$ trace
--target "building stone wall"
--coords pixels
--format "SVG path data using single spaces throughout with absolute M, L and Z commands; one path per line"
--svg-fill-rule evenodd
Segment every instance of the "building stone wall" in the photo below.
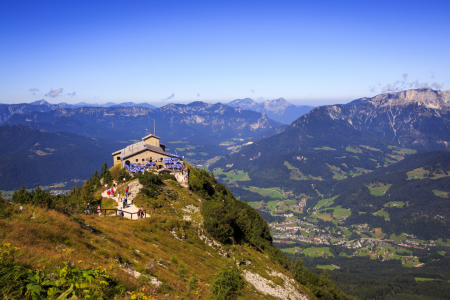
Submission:
M 156 153 L 150 150 L 146 150 L 144 151 L 129 157 L 125 158 L 124 157 L 124 161 L 130 161 L 130 163 L 139 163 L 144 164 L 148 161 L 149 161 L 150 157 L 153 159 L 166 158 L 170 158 L 170 156 L 163 155 L 158 153 Z M 122 163 L 121 158 L 121 154 L 119 154 L 114 157 L 114 165 L 120 164 Z

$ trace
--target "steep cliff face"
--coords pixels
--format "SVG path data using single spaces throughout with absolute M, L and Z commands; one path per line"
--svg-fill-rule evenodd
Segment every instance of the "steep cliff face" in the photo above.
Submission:
M 334 120 L 341 120 L 346 122 L 356 129 L 367 132 L 388 142 L 404 147 L 412 147 L 423 150 L 450 150 L 450 117 L 449 113 L 450 101 L 450 91 L 442 92 L 429 89 L 408 90 L 396 93 L 384 94 L 371 98 L 364 98 L 356 100 L 346 105 L 337 105 L 320 107 L 313 111 L 307 118 L 299 119 L 292 125 L 296 127 L 312 118 L 318 118 L 328 117 Z

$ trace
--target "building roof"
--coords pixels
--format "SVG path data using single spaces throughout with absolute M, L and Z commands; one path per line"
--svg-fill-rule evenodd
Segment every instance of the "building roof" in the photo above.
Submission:
M 162 138 L 155 136 L 157 135 L 154 135 L 150 133 L 151 134 L 149 134 L 141 139 L 143 140 L 143 141 L 151 137 L 155 138 L 160 140 Z
M 148 150 L 157 153 L 171 157 L 173 156 L 171 154 L 164 151 L 159 147 L 151 145 L 148 144 L 143 141 L 130 145 L 123 149 L 112 153 L 113 156 L 117 155 L 121 153 L 122 153 L 123 160 L 138 153 L 144 151 Z

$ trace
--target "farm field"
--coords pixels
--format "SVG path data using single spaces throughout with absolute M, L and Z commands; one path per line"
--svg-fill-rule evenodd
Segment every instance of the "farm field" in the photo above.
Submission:
M 384 220 L 390 220 L 390 218 L 388 212 L 384 211 L 384 209 L 382 209 L 378 211 L 374 214 L 377 216 L 382 216 L 386 219 Z
M 384 203 L 384 207 L 395 207 L 402 208 L 405 204 L 405 202 L 396 201 L 393 201 L 389 202 L 385 204 Z
M 317 265 L 316 268 L 323 269 L 334 270 L 335 268 L 334 266 L 330 265 Z
M 223 172 L 222 169 L 217 170 L 217 168 L 214 173 L 214 174 L 218 176 L 225 175 L 226 177 L 222 179 L 225 181 L 231 182 L 236 181 L 249 181 L 250 179 L 247 172 L 244 173 L 243 171 L 239 170 L 231 170 L 227 172 Z
M 392 184 L 374 183 L 373 183 L 369 185 L 365 185 L 369 188 L 370 192 L 370 194 L 376 196 L 381 196 L 385 195 L 388 190 Z
M 257 193 L 263 196 L 267 196 L 273 198 L 283 199 L 287 199 L 288 198 L 287 196 L 283 196 L 280 192 L 280 188 L 279 187 L 265 188 L 260 188 L 252 186 L 249 187 L 244 189 Z
M 425 177 L 425 176 L 429 174 L 429 171 L 428 171 L 421 167 L 422 168 L 418 168 L 409 172 L 407 172 L 408 180 L 419 179 L 421 179 Z
M 332 198 L 319 200 L 319 201 L 315 206 L 316 209 L 324 208 L 329 206 L 333 204 L 333 201 L 340 195 L 337 195 L 333 197 Z
M 350 147 L 352 146 L 347 146 L 345 150 L 353 153 L 361 153 L 363 152 L 362 149 L 355 147 L 357 148 Z
M 368 150 L 374 151 L 378 151 L 381 152 L 381 150 L 376 148 L 371 147 L 366 145 L 361 145 L 359 146 Z
M 333 257 L 332 253 L 329 251 L 329 247 L 310 247 L 305 249 L 304 248 L 303 252 L 306 256 L 315 257 L 320 257 L 325 256 L 321 253 L 323 252 L 327 254 L 328 256 Z

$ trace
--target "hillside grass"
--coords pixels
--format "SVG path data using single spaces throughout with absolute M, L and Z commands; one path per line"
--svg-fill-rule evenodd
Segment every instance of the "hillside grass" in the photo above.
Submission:
M 191 221 L 182 220 L 185 213 L 182 209 L 187 206 L 200 207 L 201 203 L 196 195 L 172 180 L 166 180 L 164 189 L 168 193 L 162 193 L 156 198 L 149 201 L 139 196 L 134 199 L 150 211 L 150 217 L 139 221 L 124 219 L 118 216 L 78 215 L 74 218 L 53 210 L 30 205 L 22 205 L 24 209 L 20 210 L 18 204 L 10 204 L 13 212 L 9 219 L 0 219 L 0 241 L 20 248 L 17 257 L 17 263 L 31 265 L 37 269 L 55 272 L 68 261 L 77 262 L 77 266 L 84 269 L 94 266 L 106 269 L 112 278 L 124 284 L 127 290 L 136 291 L 143 288 L 159 299 L 168 294 L 175 298 L 206 299 L 212 296 L 209 285 L 219 269 L 232 261 L 245 258 L 252 261 L 252 265 L 246 268 L 269 279 L 277 280 L 266 273 L 267 266 L 286 275 L 286 270 L 280 265 L 273 263 L 267 255 L 261 255 L 260 249 L 256 249 L 247 244 L 239 245 L 224 245 L 223 248 L 232 258 L 226 258 L 199 238 L 198 231 L 202 219 L 200 211 L 191 215 Z M 137 271 L 157 277 L 163 284 L 157 288 L 151 286 L 145 278 L 138 279 L 131 276 L 119 266 L 125 264 Z M 255 291 L 250 284 L 242 292 L 242 299 L 267 299 Z M 188 280 L 195 275 L 198 279 L 199 290 L 193 290 L 188 297 Z M 103 197 L 102 208 L 115 207 L 115 201 Z M 181 240 L 177 239 L 170 231 L 186 233 L 186 238 Z M 181 263 L 185 266 L 186 272 L 181 278 L 179 271 Z M 87 224 L 95 230 L 92 232 L 81 223 Z M 152 204 L 161 204 L 161 207 L 153 208 Z M 145 267 L 152 264 L 152 268 L 147 271 Z M 176 195 L 172 200 L 167 194 Z M 124 187 L 121 183 L 119 190 Z

